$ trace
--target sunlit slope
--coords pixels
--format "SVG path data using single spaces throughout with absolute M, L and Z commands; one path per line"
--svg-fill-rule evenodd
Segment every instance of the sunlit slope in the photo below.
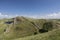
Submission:
M 37 19 L 33 19 L 22 17 L 16 17 L 17 20 L 16 21 L 15 27 L 12 22 L 12 24 L 7 24 L 4 22 L 10 21 L 14 21 L 11 19 L 4 19 L 0 20 L 0 39 L 3 40 L 11 40 L 11 39 L 23 37 L 28 36 L 34 35 L 34 32 L 37 32 L 37 28 L 36 30 L 35 25 L 34 25 L 30 22 L 36 23 L 37 21 Z M 40 27 L 39 24 L 38 26 Z
M 52 31 L 48 31 L 50 32 L 40 34 L 33 36 L 23 37 L 25 38 L 13 39 L 16 40 L 60 40 L 60 29 L 55 29 Z
M 0 20 L 0 40 L 12 40 L 13 39 L 23 38 L 24 37 L 35 35 L 34 33 L 36 32 L 38 34 L 40 35 L 41 33 L 39 33 L 37 30 L 39 30 L 39 29 L 43 28 L 43 25 L 45 22 L 51 21 L 54 24 L 54 28 L 55 28 L 55 25 L 57 21 L 54 21 L 54 20 L 52 21 L 50 20 L 47 21 L 46 19 L 33 19 L 34 18 L 16 17 L 16 22 L 14 26 L 13 23 L 9 24 L 4 23 L 8 21 L 13 21 L 12 18 L 11 19 L 2 19 Z M 39 26 L 39 28 L 37 26 Z M 44 33 L 42 35 L 45 34 Z M 38 25 L 36 26 L 36 25 Z M 54 21 L 54 22 L 53 21 Z M 55 24 L 54 23 L 55 23 Z M 36 28 L 37 28 L 37 29 Z

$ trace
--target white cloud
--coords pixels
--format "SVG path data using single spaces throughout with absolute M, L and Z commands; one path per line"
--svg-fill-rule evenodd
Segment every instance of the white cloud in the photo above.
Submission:
M 0 14 L 0 19 L 3 18 L 10 18 L 18 16 L 16 15 L 6 15 L 5 13 L 5 15 L 1 13 Z
M 35 15 L 16 15 L 18 14 L 14 15 L 6 15 L 5 13 L 5 15 L 1 13 L 0 14 L 0 18 L 12 18 L 17 16 L 21 16 L 33 18 L 44 19 L 60 19 L 60 12 L 56 13 L 52 13 L 44 15 L 37 15 L 39 14 Z
M 60 12 L 56 13 L 53 13 L 40 16 L 40 18 L 47 19 L 60 19 Z

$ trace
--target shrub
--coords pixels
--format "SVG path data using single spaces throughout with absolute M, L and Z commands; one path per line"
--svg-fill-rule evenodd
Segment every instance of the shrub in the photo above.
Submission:
M 34 32 L 34 35 L 38 34 L 36 33 L 38 32 Z
M 46 30 L 52 30 L 53 29 L 53 25 L 52 22 L 47 22 L 43 24 L 43 29 Z
M 4 29 L 4 33 L 6 30 L 7 29 Z
M 48 30 L 43 29 L 39 29 L 39 32 L 42 33 L 48 32 Z

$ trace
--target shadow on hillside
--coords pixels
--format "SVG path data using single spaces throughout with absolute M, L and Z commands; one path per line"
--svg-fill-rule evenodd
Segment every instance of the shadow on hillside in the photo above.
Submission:
M 40 31 L 38 32 L 43 33 L 48 32 L 48 31 L 53 29 L 53 25 L 52 22 L 47 22 L 43 24 L 43 28 L 38 30 Z
M 45 24 L 44 22 L 42 29 L 38 29 L 39 33 L 45 33 L 53 29 L 53 25 L 52 22 L 46 22 Z M 33 33 L 36 34 L 37 34 L 37 32 Z M 34 24 L 33 22 L 32 24 Z
M 42 33 L 48 32 L 48 30 L 40 29 L 39 28 L 39 32 Z

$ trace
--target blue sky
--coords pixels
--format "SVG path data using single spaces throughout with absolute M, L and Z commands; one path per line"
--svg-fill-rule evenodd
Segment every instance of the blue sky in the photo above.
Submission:
M 59 18 L 60 16 L 59 17 L 60 11 L 60 0 L 0 0 L 0 18 L 8 17 L 9 15 L 9 17 L 22 16 L 30 17 L 37 18 Z

